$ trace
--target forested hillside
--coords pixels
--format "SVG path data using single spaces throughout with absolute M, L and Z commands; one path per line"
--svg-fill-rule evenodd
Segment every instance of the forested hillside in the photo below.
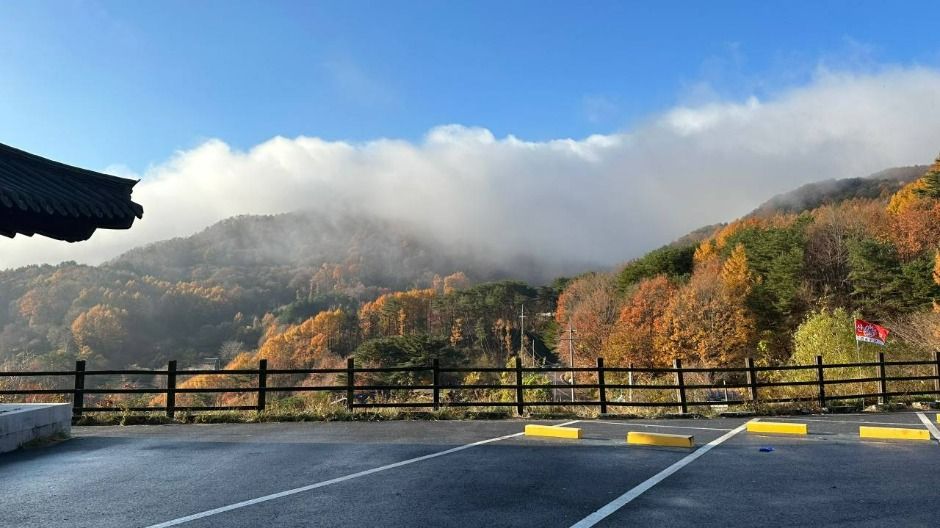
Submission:
M 900 190 L 903 186 L 920 177 L 930 167 L 920 166 L 901 167 L 884 170 L 863 178 L 848 178 L 836 180 L 832 179 L 804 185 L 792 191 L 773 197 L 753 211 L 749 216 L 764 216 L 782 213 L 797 213 L 814 209 L 824 205 L 856 198 L 877 199 L 889 196 Z
M 559 323 L 570 319 L 579 332 L 582 362 L 601 354 L 609 362 L 666 367 L 676 358 L 701 365 L 738 365 L 749 355 L 766 364 L 812 361 L 818 353 L 830 361 L 854 359 L 853 316 L 887 324 L 894 332 L 886 350 L 890 353 L 923 356 L 940 347 L 940 252 L 940 158 L 934 165 L 917 171 L 924 177 L 904 183 L 912 169 L 889 171 L 868 179 L 852 179 L 807 186 L 768 202 L 746 217 L 712 229 L 708 237 L 695 236 L 659 249 L 629 263 L 616 272 L 591 274 L 577 278 L 562 292 L 557 313 Z
M 172 358 L 191 365 L 217 356 L 226 361 L 242 350 L 257 350 L 281 323 L 298 323 L 321 312 L 342 309 L 349 326 L 335 347 L 342 354 L 355 347 L 366 333 L 359 330 L 356 315 L 361 307 L 384 300 L 384 294 L 439 291 L 513 277 L 543 283 L 560 270 L 545 268 L 532 257 L 494 255 L 436 240 L 413 226 L 396 225 L 373 218 L 351 217 L 328 218 L 310 211 L 269 216 L 242 216 L 223 221 L 191 237 L 174 239 L 134 250 L 102 266 L 88 266 L 66 263 L 56 266 L 35 266 L 0 272 L 0 368 L 31 368 L 66 365 L 77 357 L 87 358 L 94 365 L 111 367 L 160 365 Z M 528 300 L 535 290 L 522 285 L 520 295 Z
M 262 287 L 274 293 L 291 297 L 304 288 L 314 292 L 340 290 L 362 296 L 375 296 L 374 288 L 402 289 L 429 284 L 434 275 L 460 270 L 480 281 L 509 277 L 543 283 L 562 270 L 549 268 L 532 255 L 490 255 L 478 249 L 436 239 L 419 226 L 353 215 L 332 217 L 309 211 L 266 216 L 239 216 L 218 223 L 195 235 L 157 243 L 130 251 L 111 262 L 108 267 L 175 281 L 209 281 L 216 284 L 246 288 Z
M 940 347 L 940 256 L 940 161 L 931 166 L 896 169 L 868 177 L 814 184 L 768 201 L 749 215 L 726 224 L 703 228 L 616 269 L 551 280 L 535 259 L 502 260 L 426 237 L 418 229 L 365 218 L 327 218 L 311 213 L 231 218 L 195 235 L 136 249 L 103 266 L 34 266 L 0 273 L 0 370 L 63 367 L 81 357 L 96 367 L 159 366 L 174 358 L 185 368 L 219 357 L 223 365 L 240 366 L 265 358 L 277 368 L 337 365 L 352 353 L 364 362 L 382 364 L 421 363 L 435 356 L 454 364 L 503 365 L 523 348 L 525 362 L 568 362 L 567 354 L 556 354 L 570 322 L 577 362 L 584 365 L 602 355 L 610 364 L 667 365 L 675 358 L 706 365 L 734 364 L 751 355 L 766 363 L 786 363 L 811 354 L 840 351 L 853 314 L 885 323 L 896 331 L 888 350 L 917 355 Z

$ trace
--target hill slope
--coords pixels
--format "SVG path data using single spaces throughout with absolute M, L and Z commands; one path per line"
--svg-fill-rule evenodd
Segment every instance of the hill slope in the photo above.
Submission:
M 773 197 L 755 209 L 747 216 L 768 216 L 780 213 L 796 213 L 814 209 L 820 206 L 857 198 L 871 199 L 887 197 L 895 193 L 905 185 L 917 179 L 927 170 L 928 166 L 915 166 L 891 168 L 860 178 L 833 179 L 807 184 L 796 189 Z
M 332 344 L 331 355 L 348 352 L 365 338 L 428 331 L 437 339 L 461 343 L 465 350 L 503 350 L 503 356 L 519 345 L 518 304 L 539 313 L 552 311 L 564 281 L 542 289 L 511 282 L 466 289 L 468 284 L 512 278 L 545 285 L 554 277 L 590 268 L 584 264 L 551 268 L 534 256 L 499 257 L 482 250 L 437 240 L 420 228 L 366 217 L 329 217 L 310 211 L 267 216 L 241 216 L 222 221 L 197 234 L 135 249 L 102 266 L 74 265 L 32 266 L 0 273 L 0 368 L 61 367 L 80 356 L 104 366 L 159 365 L 171 358 L 191 363 L 206 357 L 232 357 L 240 351 L 259 350 L 286 329 L 309 319 L 311 325 L 296 330 L 298 348 L 308 348 L 320 338 Z M 676 242 L 633 261 L 617 274 L 588 274 L 563 292 L 559 312 L 578 313 L 576 298 L 600 311 L 576 321 L 586 355 L 596 354 L 609 329 L 638 284 L 665 272 L 676 284 L 658 284 L 660 295 L 685 287 L 688 280 L 714 285 L 715 269 L 699 266 L 708 251 L 724 262 L 739 244 L 747 250 L 747 262 L 760 279 L 749 286 L 746 306 L 732 306 L 742 314 L 757 314 L 739 350 L 752 349 L 754 332 L 779 334 L 781 343 L 805 314 L 823 299 L 832 305 L 863 306 L 851 265 L 879 248 L 886 222 L 885 206 L 891 194 L 923 172 L 923 167 L 905 167 L 859 178 L 812 184 L 769 200 L 744 219 L 696 230 Z M 931 253 L 897 244 L 902 255 L 883 272 L 900 296 L 895 312 L 907 309 L 904 285 L 918 278 L 917 307 L 929 302 Z M 825 204 L 846 204 L 815 226 L 795 223 L 796 214 Z M 549 318 L 528 318 L 526 333 L 537 343 L 551 343 L 558 337 L 534 328 L 551 322 Z M 311 337 L 303 332 L 319 325 L 333 330 Z M 708 313 L 690 306 L 687 313 Z M 920 217 L 909 215 L 912 227 Z
M 504 260 L 489 256 L 486 251 L 456 246 L 437 240 L 419 227 L 367 217 L 330 217 L 314 212 L 296 212 L 269 216 L 238 216 L 220 222 L 195 235 L 157 243 L 132 250 L 108 263 L 111 267 L 171 280 L 205 280 L 231 285 L 250 280 L 253 275 L 275 273 L 290 280 L 300 273 L 316 275 L 319 270 L 335 276 L 335 280 L 322 277 L 321 287 L 334 287 L 339 280 L 348 286 L 359 284 L 365 287 L 400 289 L 429 283 L 434 276 L 462 271 L 477 281 L 512 277 L 534 282 L 545 282 L 559 274 L 587 269 L 590 265 L 583 263 L 566 268 L 548 268 L 531 255 L 517 255 Z

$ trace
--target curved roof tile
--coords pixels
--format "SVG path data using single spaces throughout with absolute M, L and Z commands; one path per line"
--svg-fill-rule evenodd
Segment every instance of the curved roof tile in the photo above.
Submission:
M 144 208 L 131 200 L 132 191 L 137 181 L 112 176 L 59 163 L 0 143 L 0 235 L 11 237 L 20 234 L 30 236 L 37 234 L 71 242 L 89 239 L 97 228 L 114 229 L 129 229 L 136 218 L 142 218 Z

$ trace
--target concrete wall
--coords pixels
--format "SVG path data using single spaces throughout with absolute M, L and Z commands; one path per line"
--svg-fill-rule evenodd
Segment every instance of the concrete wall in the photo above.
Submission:
M 0 453 L 14 450 L 26 443 L 35 440 L 49 437 L 56 434 L 66 434 L 70 433 L 72 408 L 70 404 L 1 404 L 0 409 Z

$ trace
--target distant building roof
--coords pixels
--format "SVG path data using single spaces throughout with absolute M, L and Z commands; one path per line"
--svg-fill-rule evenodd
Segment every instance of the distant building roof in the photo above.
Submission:
M 73 242 L 89 239 L 96 229 L 129 229 L 136 218 L 142 218 L 144 208 L 131 200 L 132 189 L 137 182 L 63 164 L 4 145 L 0 143 L 0 235 L 11 237 L 20 234 L 30 236 L 37 234 L 55 239 Z

